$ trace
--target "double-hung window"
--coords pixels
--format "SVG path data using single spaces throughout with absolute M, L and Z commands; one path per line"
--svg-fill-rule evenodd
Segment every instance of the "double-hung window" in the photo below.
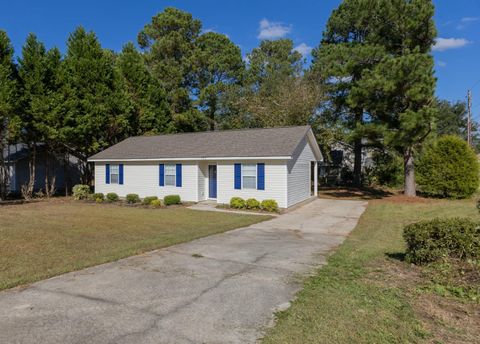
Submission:
M 257 165 L 255 164 L 242 164 L 242 184 L 244 189 L 256 189 L 257 187 Z
M 110 165 L 110 183 L 113 184 L 119 184 L 119 165 L 112 165 L 114 164 Z
M 176 184 L 176 165 L 174 164 L 165 164 L 165 185 L 168 186 L 175 186 Z

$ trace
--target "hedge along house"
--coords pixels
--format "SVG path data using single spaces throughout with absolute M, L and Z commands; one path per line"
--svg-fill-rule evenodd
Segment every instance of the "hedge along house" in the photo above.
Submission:
M 220 203 L 228 203 L 232 197 L 255 198 L 260 201 L 267 199 L 275 199 L 281 208 L 287 208 L 317 195 L 317 163 L 323 159 L 314 135 L 309 125 L 277 128 L 233 130 L 132 137 L 125 140 L 93 156 L 88 160 L 95 163 L 95 192 L 107 193 L 114 192 L 123 197 L 130 193 L 137 193 L 140 197 L 153 196 L 163 197 L 172 194 L 178 194 L 183 201 L 197 202 L 210 199 Z

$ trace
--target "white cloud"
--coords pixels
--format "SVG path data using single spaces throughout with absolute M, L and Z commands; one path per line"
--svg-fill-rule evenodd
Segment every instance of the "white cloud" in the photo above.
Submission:
M 433 46 L 433 50 L 436 51 L 444 51 L 446 50 L 459 48 L 463 47 L 467 45 L 472 42 L 462 38 L 437 38 L 436 41 L 435 45 Z
M 447 65 L 447 63 L 445 61 L 439 60 L 437 63 L 439 67 L 446 67 Z
M 477 21 L 480 20 L 480 17 L 464 17 L 460 19 L 460 24 L 457 25 L 457 30 L 462 30 L 466 28 L 469 24 Z
M 313 48 L 304 43 L 302 43 L 300 44 L 293 49 L 296 51 L 297 51 L 305 57 L 306 56 L 310 54 Z
M 291 32 L 291 26 L 286 26 L 281 23 L 277 22 L 272 22 L 264 18 L 260 21 L 259 28 L 259 35 L 256 37 L 259 39 L 272 39 L 281 38 L 285 36 Z
M 464 23 L 474 22 L 480 20 L 480 17 L 463 17 L 462 19 L 461 17 L 461 22 Z

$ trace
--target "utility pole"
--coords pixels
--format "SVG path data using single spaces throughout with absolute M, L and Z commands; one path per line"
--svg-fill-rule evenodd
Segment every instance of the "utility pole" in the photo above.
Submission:
M 468 114 L 467 115 L 467 141 L 469 146 L 471 147 L 472 145 L 472 112 L 471 114 L 472 101 L 471 90 L 468 90 L 467 97 Z

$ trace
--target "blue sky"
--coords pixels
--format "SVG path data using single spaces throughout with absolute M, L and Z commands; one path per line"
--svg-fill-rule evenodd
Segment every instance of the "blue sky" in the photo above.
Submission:
M 58 46 L 63 52 L 68 34 L 78 25 L 82 25 L 88 29 L 95 31 L 104 47 L 118 51 L 127 41 L 135 41 L 137 34 L 153 15 L 170 5 L 190 12 L 202 21 L 204 30 L 212 30 L 226 34 L 241 47 L 243 55 L 259 44 L 261 38 L 273 39 L 283 37 L 291 38 L 300 51 L 308 58 L 311 47 L 317 46 L 326 22 L 332 10 L 338 6 L 340 0 L 235 0 L 189 0 L 166 1 L 140 0 L 85 0 L 79 1 L 39 0 L 21 0 L 11 1 L 3 0 L 0 13 L 0 29 L 6 30 L 18 54 L 27 34 L 32 31 L 49 47 Z M 435 0 L 436 10 L 435 17 L 439 34 L 439 39 L 434 52 L 438 82 L 437 93 L 439 97 L 450 100 L 464 100 L 467 89 L 473 87 L 473 107 L 475 118 L 480 120 L 480 0 Z

